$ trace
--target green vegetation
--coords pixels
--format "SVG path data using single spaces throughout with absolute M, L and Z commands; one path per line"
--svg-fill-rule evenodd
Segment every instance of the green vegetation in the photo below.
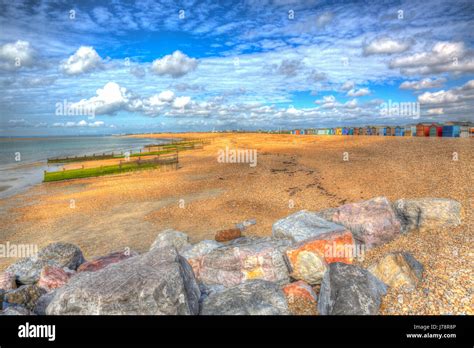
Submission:
M 48 182 L 82 178 L 102 176 L 146 169 L 153 169 L 161 166 L 179 163 L 178 162 L 178 156 L 173 156 L 160 159 L 155 159 L 143 161 L 136 161 L 126 162 L 114 165 L 104 166 L 99 167 L 78 169 L 58 171 L 56 172 L 44 172 L 44 182 Z

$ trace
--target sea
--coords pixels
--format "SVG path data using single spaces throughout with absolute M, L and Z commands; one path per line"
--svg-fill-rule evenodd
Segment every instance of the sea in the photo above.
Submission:
M 114 151 L 115 152 L 137 151 L 147 144 L 160 144 L 169 143 L 171 139 L 143 138 L 133 138 L 121 136 L 76 136 L 72 137 L 40 137 L 20 138 L 6 137 L 0 138 L 0 199 L 25 191 L 29 188 L 42 182 L 44 170 L 53 170 L 57 165 L 47 164 L 47 158 L 71 156 L 82 156 Z

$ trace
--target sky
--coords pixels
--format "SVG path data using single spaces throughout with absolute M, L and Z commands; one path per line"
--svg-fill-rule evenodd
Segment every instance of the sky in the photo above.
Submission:
M 187 1 L 22 1 L 0 0 L 0 136 L 117 134 L 148 132 L 316 128 L 320 127 L 405 124 L 423 122 L 474 121 L 474 1 L 313 1 L 309 0 Z

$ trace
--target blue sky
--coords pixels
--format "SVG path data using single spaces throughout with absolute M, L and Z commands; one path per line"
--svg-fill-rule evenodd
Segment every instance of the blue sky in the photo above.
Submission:
M 474 120 L 474 3 L 470 1 L 396 1 L 383 3 L 379 1 L 293 1 L 289 0 L 257 1 L 113 1 L 100 3 L 92 1 L 71 2 L 63 1 L 8 2 L 0 0 L 0 135 L 106 134 L 131 132 L 198 131 L 230 129 L 267 129 L 376 124 L 399 124 L 453 120 Z M 389 102 L 419 107 L 420 112 L 383 114 L 380 109 Z M 58 109 L 58 104 L 67 106 L 67 111 Z

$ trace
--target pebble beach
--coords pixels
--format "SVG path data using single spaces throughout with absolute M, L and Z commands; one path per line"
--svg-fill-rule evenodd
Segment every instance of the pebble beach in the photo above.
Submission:
M 245 236 L 270 236 L 275 221 L 300 210 L 318 211 L 383 195 L 392 201 L 402 198 L 436 197 L 453 199 L 462 204 L 462 225 L 454 228 L 415 230 L 386 244 L 368 251 L 363 260 L 356 261 L 360 266 L 367 267 L 389 252 L 408 251 L 424 265 L 424 278 L 414 291 L 405 293 L 390 288 L 379 311 L 385 315 L 474 314 L 473 292 L 474 240 L 472 211 L 474 192 L 474 138 L 426 138 L 359 136 L 299 136 L 283 134 L 254 134 L 190 133 L 178 134 L 136 135 L 131 137 L 182 138 L 210 140 L 203 149 L 180 152 L 178 170 L 150 170 L 118 175 L 39 184 L 24 193 L 0 200 L 0 212 L 3 223 L 0 240 L 20 244 L 36 244 L 40 248 L 58 240 L 79 245 L 88 259 L 128 247 L 139 252 L 146 251 L 160 230 L 170 228 L 186 232 L 193 243 L 213 238 L 217 231 L 232 228 L 243 221 L 255 219 L 256 223 L 245 229 Z M 255 167 L 245 163 L 221 163 L 217 160 L 219 151 L 226 148 L 256 150 L 257 160 Z M 0 258 L 0 272 L 16 260 L 12 258 Z

